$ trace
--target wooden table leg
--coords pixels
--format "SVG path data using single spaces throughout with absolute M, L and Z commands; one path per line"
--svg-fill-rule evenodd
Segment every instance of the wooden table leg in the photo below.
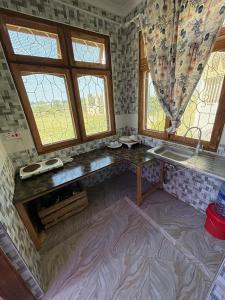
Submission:
M 40 234 L 36 231 L 28 215 L 26 208 L 23 203 L 19 203 L 15 204 L 17 210 L 19 214 L 21 219 L 25 226 L 30 236 L 30 237 L 34 244 L 37 250 L 39 250 L 41 246 L 41 238 Z
M 159 189 L 163 189 L 164 175 L 164 167 L 165 163 L 162 161 L 160 161 L 160 176 L 159 181 L 153 184 L 143 193 L 142 192 L 142 166 L 136 166 L 136 202 L 139 207 L 142 203 L 144 198 L 151 194 L 157 190 Z
M 136 201 L 138 206 L 140 206 L 142 202 L 142 168 L 141 166 L 137 166 L 136 171 Z

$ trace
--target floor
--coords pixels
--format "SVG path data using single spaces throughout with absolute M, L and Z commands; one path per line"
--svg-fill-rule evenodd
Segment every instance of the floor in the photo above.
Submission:
M 205 217 L 190 206 L 162 191 L 157 191 L 146 199 L 140 209 L 134 204 L 135 194 L 135 176 L 131 173 L 125 173 L 110 179 L 88 190 L 90 206 L 81 213 L 54 227 L 47 232 L 47 238 L 41 252 L 43 272 L 46 283 L 49 287 L 44 299 L 84 300 L 91 299 L 103 300 L 122 299 L 128 300 L 133 299 L 144 300 L 148 299 L 161 300 L 193 299 L 200 300 L 206 298 L 207 292 L 218 268 L 225 254 L 225 242 L 216 240 L 205 232 L 203 226 Z

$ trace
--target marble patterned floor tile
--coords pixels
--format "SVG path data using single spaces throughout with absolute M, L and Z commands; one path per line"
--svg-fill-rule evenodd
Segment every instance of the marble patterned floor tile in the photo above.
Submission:
M 204 226 L 205 216 L 200 212 L 195 209 L 191 206 L 181 201 L 169 194 L 163 191 L 159 190 L 151 195 L 146 199 L 141 207 L 145 212 L 147 212 L 149 216 L 156 220 L 158 224 L 168 229 L 171 235 L 172 234 L 174 238 L 178 239 L 184 230 L 190 230 L 198 228 Z
M 173 259 L 173 245 L 166 239 L 140 215 L 137 215 L 136 211 L 124 199 L 117 202 L 108 208 L 94 216 L 93 217 L 89 224 L 80 230 L 75 232 L 74 235 L 60 243 L 42 256 L 42 264 L 45 269 L 43 272 L 46 278 L 54 279 L 61 268 L 72 255 L 76 252 L 76 256 L 82 258 L 83 255 L 92 259 L 96 258 L 92 256 L 102 255 L 101 254 L 106 248 L 110 247 L 111 251 L 145 256 L 150 257 L 158 256 L 159 257 L 164 256 L 169 260 Z M 165 253 L 163 253 L 163 249 L 167 249 Z M 92 249 L 97 250 L 96 254 Z
M 174 256 L 177 252 L 174 251 L 174 245 L 166 238 L 156 229 L 139 214 L 138 216 L 134 209 L 131 217 L 131 221 L 127 225 L 119 236 L 114 241 L 111 246 L 111 251 L 115 253 L 126 253 L 127 255 L 131 255 L 142 256 L 150 258 L 154 257 L 161 258 L 165 259 L 169 261 L 176 259 Z
M 195 210 L 194 208 L 163 191 L 157 191 L 146 199 L 144 203 L 141 207 L 141 210 L 154 221 L 182 247 L 188 256 L 188 253 L 192 255 L 203 264 L 210 277 L 213 278 L 219 267 L 225 255 L 225 241 L 221 241 L 213 237 L 206 232 L 204 228 L 205 215 Z
M 74 300 L 92 300 L 96 299 L 101 300 L 162 300 L 177 300 L 181 299 L 204 300 L 209 286 L 209 282 L 195 266 L 190 264 L 186 261 L 172 263 L 165 260 L 154 260 L 140 256 L 116 254 L 108 252 L 98 258 L 100 259 L 89 265 L 85 265 L 84 270 L 70 270 L 66 279 L 61 278 L 53 288 L 49 290 L 44 299 L 45 300 L 73 299 Z M 183 267 L 180 270 L 180 264 Z
M 184 233 L 179 239 L 179 243 L 200 261 L 206 268 L 212 279 L 214 277 L 223 260 L 225 256 L 225 242 L 216 240 L 216 239 L 206 232 L 204 228 L 199 228 L 197 229 L 191 230 Z
M 52 281 L 51 287 L 44 299 L 72 299 L 102 299 L 106 300 L 117 299 L 136 299 L 140 300 L 155 299 L 169 299 L 173 300 L 182 299 L 189 299 L 204 300 L 209 287 L 210 278 L 204 270 L 205 265 L 209 272 L 213 273 L 220 264 L 221 249 L 225 250 L 224 242 L 219 241 L 208 235 L 203 228 L 205 217 L 190 206 L 164 192 L 158 192 L 149 196 L 144 202 L 139 213 L 132 205 L 135 200 L 135 176 L 131 173 L 124 173 L 91 188 L 88 191 L 90 205 L 83 212 L 60 223 L 47 232 L 47 238 L 41 253 L 43 270 L 47 282 Z M 164 292 L 167 279 L 171 290 Z M 121 202 L 126 197 L 132 200 L 127 206 L 126 201 Z M 84 294 L 87 285 L 91 294 Z M 148 182 L 144 181 L 144 186 L 148 186 Z M 176 243 L 182 245 L 181 249 Z M 105 283 L 105 277 L 109 279 Z
M 46 238 L 41 250 L 41 254 L 46 253 L 63 240 L 67 239 L 71 236 L 76 232 L 88 225 L 93 216 L 94 216 L 114 203 L 119 200 L 126 196 L 127 196 L 134 201 L 135 195 L 135 186 L 133 182 L 135 183 L 134 176 L 129 172 L 125 172 L 125 173 L 106 181 L 103 183 L 92 187 L 87 190 L 88 194 L 89 204 L 87 208 L 78 214 L 69 218 L 62 222 L 47 230 L 46 234 Z
M 120 200 L 115 203 L 112 208 L 111 206 L 100 212 L 94 216 L 92 218 L 87 225 L 62 242 L 58 244 L 47 252 L 41 254 L 41 263 L 43 267 L 43 272 L 46 284 L 47 286 L 50 280 L 54 280 L 56 276 L 69 259 L 71 257 L 76 254 L 78 263 L 78 258 L 82 259 L 83 256 L 93 259 L 99 255 L 117 239 L 121 236 L 124 231 L 129 227 L 130 221 L 134 215 L 133 211 L 125 201 Z M 126 210 L 126 214 L 123 214 L 124 210 Z
M 51 267 L 52 263 L 48 260 L 57 261 L 61 254 L 66 257 L 70 257 L 69 261 L 63 263 L 64 267 L 57 278 L 52 284 L 48 292 L 44 298 L 45 300 L 70 299 L 77 300 L 96 299 L 100 300 L 123 299 L 136 299 L 141 300 L 152 299 L 156 300 L 164 299 L 168 300 L 181 299 L 203 299 L 209 287 L 209 281 L 197 266 L 193 264 L 178 250 L 167 240 L 140 215 L 129 204 L 126 200 L 120 200 L 112 206 L 95 216 L 88 228 L 83 229 L 72 237 L 50 251 L 46 261 Z M 142 247 L 138 250 L 138 245 Z

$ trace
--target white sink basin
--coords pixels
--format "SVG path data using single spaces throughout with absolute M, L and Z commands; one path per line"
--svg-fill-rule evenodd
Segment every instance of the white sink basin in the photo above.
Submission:
M 162 158 L 179 162 L 188 160 L 189 159 L 195 155 L 195 151 L 191 149 L 183 147 L 166 145 L 161 145 L 163 146 L 157 146 L 147 151 L 152 154 L 158 158 Z

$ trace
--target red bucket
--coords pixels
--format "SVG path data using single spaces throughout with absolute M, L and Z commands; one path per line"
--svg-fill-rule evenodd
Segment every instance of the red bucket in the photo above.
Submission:
M 220 216 L 216 211 L 215 208 L 215 204 L 213 203 L 211 203 L 206 210 L 206 216 L 205 228 L 210 234 L 219 239 L 224 240 L 225 240 L 225 217 Z

